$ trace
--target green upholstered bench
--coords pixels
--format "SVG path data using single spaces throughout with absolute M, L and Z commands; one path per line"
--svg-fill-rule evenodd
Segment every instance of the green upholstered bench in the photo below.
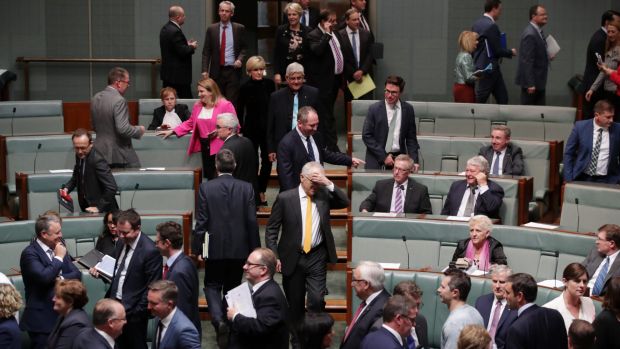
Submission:
M 567 230 L 587 232 L 597 232 L 598 228 L 604 224 L 612 223 L 615 224 L 620 224 L 620 186 L 609 184 L 603 184 L 584 182 L 572 182 L 564 184 L 563 193 L 563 198 L 560 221 L 560 227 Z
M 153 110 L 163 105 L 161 99 L 138 99 L 138 124 L 145 126 L 147 129 L 152 120 L 153 116 Z M 199 99 L 177 99 L 177 104 L 186 104 L 191 112 L 193 106 Z
M 28 135 L 54 133 L 60 133 L 64 132 L 64 121 L 62 107 L 62 101 L 58 100 L 51 100 L 47 101 L 14 101 L 0 102 L 0 134 L 5 136 L 22 135 Z
M 150 131 L 145 133 L 141 139 L 131 141 L 143 167 L 176 167 L 199 168 L 203 167 L 200 153 L 187 154 L 187 150 L 189 146 L 190 135 L 178 138 L 173 136 L 165 139 Z

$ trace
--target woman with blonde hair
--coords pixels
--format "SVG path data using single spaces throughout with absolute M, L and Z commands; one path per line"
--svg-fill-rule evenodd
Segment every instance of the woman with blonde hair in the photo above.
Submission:
M 475 99 L 474 84 L 478 77 L 474 75 L 474 65 L 472 55 L 478 44 L 478 34 L 471 31 L 464 31 L 459 35 L 458 42 L 461 50 L 458 54 L 455 61 L 455 82 L 453 86 L 453 94 L 455 102 L 464 103 L 475 103 Z
M 22 297 L 12 284 L 8 283 L 2 283 L 0 286 L 0 348 L 7 349 L 21 349 L 21 344 L 22 334 L 14 314 L 22 307 Z
M 283 78 L 286 74 L 286 69 L 289 64 L 295 62 L 299 63 L 303 65 L 305 42 L 308 28 L 300 22 L 303 9 L 299 3 L 291 2 L 286 5 L 284 12 L 288 22 L 278 27 L 276 31 L 275 39 L 273 63 L 275 72 L 274 79 L 275 83 L 279 84 L 283 82 Z
M 477 215 L 472 217 L 469 222 L 469 237 L 458 242 L 451 263 L 455 263 L 460 258 L 464 258 L 471 267 L 475 267 L 475 270 L 488 271 L 493 264 L 507 264 L 507 257 L 505 256 L 502 243 L 490 236 L 493 226 L 492 222 L 486 215 Z
M 457 346 L 458 349 L 490 349 L 491 338 L 490 336 L 484 327 L 480 325 L 465 325 L 461 331 L 458 339 Z

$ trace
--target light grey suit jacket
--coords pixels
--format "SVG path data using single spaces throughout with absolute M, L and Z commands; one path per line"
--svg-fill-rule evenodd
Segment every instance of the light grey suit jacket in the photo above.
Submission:
M 140 167 L 140 162 L 136 153 L 132 146 L 132 138 L 140 139 L 142 134 L 139 126 L 132 126 L 129 122 L 129 114 L 126 100 L 117 90 L 108 85 L 103 91 L 97 93 L 91 100 L 91 120 L 93 128 L 96 133 L 96 138 L 93 143 L 95 147 L 111 167 L 120 165 L 127 167 Z

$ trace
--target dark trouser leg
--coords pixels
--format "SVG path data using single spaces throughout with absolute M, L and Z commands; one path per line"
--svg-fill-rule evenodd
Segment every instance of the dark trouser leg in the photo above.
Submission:
M 175 89 L 177 93 L 177 98 L 191 99 L 193 98 L 191 90 L 191 84 L 187 84 L 183 85 L 179 84 L 173 84 L 169 82 L 165 81 L 162 82 L 163 87 L 171 87 Z
M 210 155 L 210 143 L 208 139 L 204 139 L 200 138 L 201 146 L 201 154 L 202 164 L 203 178 L 212 179 L 216 178 L 215 161 L 215 155 Z
M 493 95 L 495 98 L 497 103 L 500 104 L 508 104 L 508 94 L 504 80 L 501 71 L 497 71 L 497 75 L 495 83 L 493 87 Z
M 123 328 L 122 334 L 116 339 L 119 349 L 146 349 L 147 347 L 146 341 L 147 333 L 148 318 L 146 314 L 135 314 L 133 315 L 127 316 L 127 322 Z
M 207 259 L 205 263 L 205 269 L 204 290 L 209 309 L 212 318 L 212 322 L 217 331 L 218 323 L 226 320 L 226 313 L 227 305 L 223 295 L 240 284 L 243 271 L 242 267 L 246 260 L 238 259 L 231 259 L 211 260 Z
M 324 246 L 307 255 L 305 259 L 306 267 L 306 276 L 307 304 L 308 311 L 323 312 L 325 308 L 325 303 L 324 299 L 326 292 L 326 275 L 327 251 Z
M 256 135 L 251 135 L 247 137 L 252 141 L 258 158 L 259 154 L 259 148 L 260 150 L 260 167 L 258 179 L 258 192 L 262 193 L 266 192 L 268 183 L 270 176 L 272 168 L 272 164 L 269 159 L 267 147 L 267 142 L 264 133 Z
M 538 90 L 538 89 L 532 94 L 527 93 L 527 88 L 522 88 L 521 91 L 521 104 L 524 105 L 546 105 L 545 90 Z
M 31 349 L 35 349 L 46 348 L 47 346 L 47 341 L 50 333 L 30 332 L 29 330 L 28 334 L 30 339 L 30 347 Z
M 501 71 L 495 69 L 491 74 L 483 76 L 481 79 L 476 82 L 475 89 L 475 97 L 476 103 L 486 103 L 490 95 L 493 94 L 498 104 L 508 104 L 508 95 Z
M 338 90 L 336 85 L 334 92 L 332 86 L 332 90 L 321 93 L 320 100 L 324 110 L 324 114 L 319 123 L 319 127 L 322 127 L 322 134 L 324 138 L 326 147 L 332 151 L 339 151 L 337 144 L 337 132 L 335 119 L 334 112 L 334 105 Z
M 219 77 L 215 80 L 222 93 L 235 107 L 235 110 L 237 110 L 237 103 L 240 86 L 240 69 L 235 69 L 231 67 L 220 67 L 220 72 Z

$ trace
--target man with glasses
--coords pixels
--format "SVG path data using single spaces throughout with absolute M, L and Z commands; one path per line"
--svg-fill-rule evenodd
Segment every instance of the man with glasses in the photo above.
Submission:
M 620 259 L 618 259 L 620 248 L 620 226 L 613 224 L 605 224 L 598 229 L 597 238 L 595 243 L 596 245 L 581 264 L 585 267 L 591 278 L 588 283 L 588 287 L 591 295 L 601 296 L 605 294 L 607 282 L 612 278 L 620 276 Z
M 406 339 L 406 349 L 429 348 L 428 337 L 428 326 L 426 318 L 422 314 L 418 313 L 415 319 L 415 322 L 409 334 L 403 339 Z M 418 311 L 423 307 L 422 299 L 423 291 L 414 281 L 409 280 L 399 282 L 394 288 L 393 293 L 394 296 L 399 295 L 411 298 L 416 303 Z
M 549 63 L 554 57 L 549 57 L 547 51 L 547 41 L 542 28 L 547 24 L 548 16 L 546 9 L 540 5 L 532 5 L 529 10 L 529 15 L 530 21 L 521 34 L 521 38 L 519 50 L 517 71 L 515 83 L 521 87 L 521 104 L 526 105 L 546 105 L 545 91 L 546 87 Z
M 362 349 L 373 349 L 377 348 L 388 349 L 395 349 L 408 348 L 405 338 L 409 336 L 415 323 L 418 312 L 418 307 L 416 302 L 411 298 L 399 295 L 395 295 L 388 299 L 383 310 L 383 324 L 380 329 L 369 334 L 365 337 L 360 347 Z
M 390 169 L 394 167 L 394 159 L 401 154 L 407 154 L 414 160 L 413 173 L 417 172 L 419 168 L 418 153 L 419 146 L 416 134 L 415 113 L 412 105 L 401 101 L 400 97 L 405 87 L 405 82 L 400 76 L 388 76 L 385 82 L 385 99 L 370 106 L 364 123 L 362 137 L 363 141 L 366 146 L 365 169 Z
M 256 248 L 247 258 L 243 267 L 245 275 L 251 290 L 252 300 L 256 314 L 255 318 L 249 317 L 239 313 L 233 303 L 228 307 L 227 316 L 231 324 L 230 348 L 283 349 L 289 348 L 288 344 L 289 332 L 287 327 L 288 311 L 287 301 L 280 287 L 273 279 L 276 269 L 277 260 L 275 254 L 268 248 Z
M 115 300 L 105 298 L 98 301 L 95 305 L 93 312 L 93 328 L 86 328 L 74 339 L 72 346 L 73 349 L 111 349 L 116 348 L 116 338 L 119 337 L 127 320 L 125 310 L 122 304 Z
M 93 128 L 97 135 L 93 145 L 99 151 L 111 168 L 133 168 L 140 167 L 140 161 L 132 145 L 132 138 L 140 139 L 146 130 L 143 125 L 132 126 L 129 121 L 127 102 L 123 96 L 130 85 L 130 77 L 127 69 L 116 67 L 111 69 L 108 75 L 108 86 L 102 91 L 97 93 L 91 100 L 91 121 Z
M 413 172 L 414 166 L 413 160 L 407 154 L 401 154 L 396 157 L 392 171 L 393 175 L 393 179 L 386 179 L 377 181 L 372 192 L 360 205 L 359 212 L 382 212 L 405 213 L 420 213 L 433 214 L 427 187 L 409 178 L 409 174 Z

